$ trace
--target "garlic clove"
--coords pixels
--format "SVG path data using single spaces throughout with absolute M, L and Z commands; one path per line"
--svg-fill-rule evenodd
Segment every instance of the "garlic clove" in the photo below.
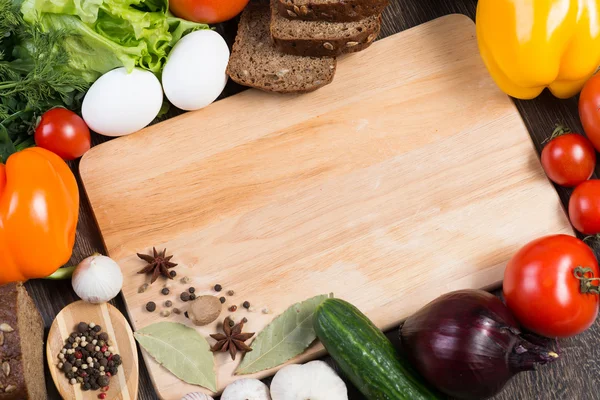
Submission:
M 197 392 L 193 393 L 189 393 L 180 399 L 183 400 L 215 400 L 210 396 L 200 392 Z
M 221 400 L 271 400 L 268 387 L 262 382 L 256 379 L 250 379 L 246 378 L 235 381 L 226 387 L 221 396 Z
M 332 368 L 322 361 L 313 361 L 303 365 L 290 365 L 285 367 L 278 371 L 271 383 L 271 390 L 272 400 L 301 400 L 305 399 L 318 400 L 348 400 L 347 389 L 345 384 Z
M 72 285 L 75 292 L 82 300 L 92 303 L 101 303 L 106 302 L 116 297 L 122 288 L 123 282 L 123 276 L 120 267 L 115 261 L 108 257 L 100 255 L 93 255 L 83 260 L 76 268 L 72 277 Z

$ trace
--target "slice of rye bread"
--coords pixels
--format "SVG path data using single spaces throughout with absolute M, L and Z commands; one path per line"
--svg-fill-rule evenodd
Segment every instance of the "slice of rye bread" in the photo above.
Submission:
M 43 346 L 44 325 L 41 316 L 34 303 L 21 283 L 12 283 L 0 287 L 0 400 L 43 400 L 47 398 L 44 375 Z
M 387 0 L 277 0 L 277 9 L 280 15 L 289 19 L 297 19 L 309 21 L 347 22 L 354 21 L 358 21 L 371 16 L 381 14 L 390 1 Z
M 346 53 L 358 52 L 370 46 L 379 34 L 381 26 L 381 15 L 375 15 L 356 22 L 337 22 L 292 20 L 282 17 L 277 10 L 277 0 L 272 0 L 271 7 L 271 35 L 276 46 L 282 52 L 295 55 L 319 57 L 326 56 L 336 56 Z
M 303 93 L 313 91 L 330 83 L 333 79 L 336 68 L 336 58 L 328 57 L 319 58 L 311 57 L 306 57 L 284 54 L 277 50 L 271 40 L 269 31 L 270 17 L 270 7 L 268 1 L 263 2 L 251 2 L 243 12 L 227 69 L 227 73 L 231 79 L 240 84 L 266 91 L 284 93 Z

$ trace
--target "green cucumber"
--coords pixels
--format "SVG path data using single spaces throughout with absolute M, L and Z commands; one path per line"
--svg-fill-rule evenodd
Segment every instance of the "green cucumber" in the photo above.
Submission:
M 314 328 L 321 342 L 346 375 L 361 392 L 370 400 L 427 400 L 440 399 L 439 395 L 425 386 L 406 360 L 401 359 L 397 354 L 392 344 L 378 328 L 359 310 L 351 304 L 340 299 L 328 299 L 318 306 L 314 318 Z

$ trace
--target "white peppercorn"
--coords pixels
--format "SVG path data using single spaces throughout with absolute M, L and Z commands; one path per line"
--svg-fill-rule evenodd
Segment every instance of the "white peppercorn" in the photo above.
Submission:
M 87 370 L 88 366 L 87 364 L 83 364 L 82 363 L 81 368 L 85 370 L 86 368 Z
M 96 340 L 98 339 L 93 339 L 92 342 L 93 345 L 96 345 L 98 341 Z
M 74 378 L 70 378 L 72 379 L 70 381 L 71 385 L 75 385 L 77 382 L 78 381 Z
M 61 369 L 62 369 L 64 364 L 61 362 L 58 363 L 58 368 Z
M 72 372 L 77 372 L 78 368 L 76 367 L 72 367 Z
M 87 357 L 86 362 L 87 360 L 88 365 L 90 362 L 91 364 L 93 360 L 92 357 Z
M 103 371 L 101 371 L 100 374 L 100 376 L 105 376 L 105 372 Z
M 89 324 L 89 328 L 92 328 L 93 329 L 96 325 L 94 322 L 90 322 Z
M 100 351 L 100 347 L 99 346 L 95 346 L 95 351 L 98 352 Z
M 104 366 L 100 366 L 99 369 L 102 373 L 105 369 L 105 367 Z

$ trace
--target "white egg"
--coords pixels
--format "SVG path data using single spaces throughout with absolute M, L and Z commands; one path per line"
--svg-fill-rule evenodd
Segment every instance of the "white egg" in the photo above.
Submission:
M 210 30 L 201 30 L 189 34 L 184 37 L 175 45 L 170 54 L 162 74 L 162 83 L 165 94 L 171 103 L 182 110 L 195 110 L 205 107 L 215 101 L 223 90 L 227 82 L 226 70 L 230 54 L 229 49 L 224 39 L 217 32 Z
M 148 71 L 137 68 L 128 74 L 126 68 L 122 67 L 110 71 L 101 76 L 90 88 L 86 94 L 82 104 L 82 115 L 89 128 L 98 133 L 108 136 L 121 136 L 130 134 L 147 126 L 157 115 L 161 108 L 163 100 L 163 92 L 159 81 L 154 74 Z

